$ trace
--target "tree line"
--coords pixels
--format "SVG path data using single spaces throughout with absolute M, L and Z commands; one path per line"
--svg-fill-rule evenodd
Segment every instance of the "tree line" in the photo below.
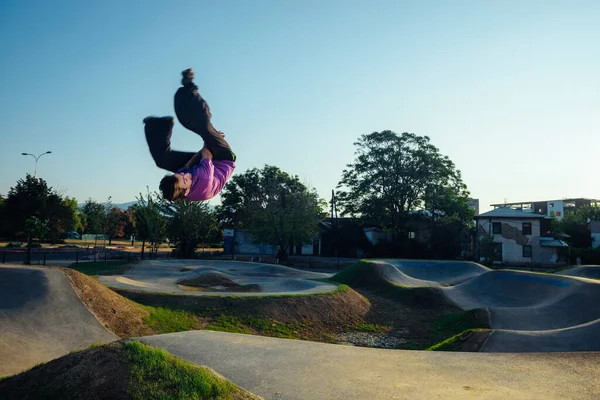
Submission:
M 473 211 L 468 205 L 469 193 L 456 166 L 432 144 L 429 137 L 408 133 L 397 134 L 390 130 L 362 135 L 354 144 L 356 149 L 354 160 L 347 165 L 336 188 L 335 201 L 336 216 L 339 208 L 339 217 L 322 224 L 332 204 L 319 197 L 316 190 L 302 183 L 299 178 L 271 165 L 250 169 L 233 177 L 221 193 L 222 204 L 212 211 L 205 202 L 191 203 L 184 200 L 171 203 L 163 200 L 155 193 L 139 194 L 137 203 L 125 211 L 109 204 L 100 204 L 90 199 L 79 208 L 75 199 L 60 195 L 43 181 L 29 175 L 19 181 L 0 202 L 3 223 L 0 234 L 4 237 L 36 237 L 53 241 L 59 240 L 69 231 L 104 234 L 110 238 L 135 237 L 153 250 L 167 237 L 173 242 L 183 257 L 191 256 L 201 241 L 219 239 L 224 228 L 242 229 L 249 233 L 255 242 L 269 244 L 278 248 L 279 256 L 284 259 L 293 247 L 309 243 L 319 233 L 333 245 L 332 255 L 343 255 L 345 247 L 361 247 L 366 255 L 453 258 L 460 256 L 473 228 Z M 369 225 L 376 226 L 387 236 L 375 247 L 366 238 L 362 228 Z M 414 236 L 415 227 L 427 232 L 426 240 Z

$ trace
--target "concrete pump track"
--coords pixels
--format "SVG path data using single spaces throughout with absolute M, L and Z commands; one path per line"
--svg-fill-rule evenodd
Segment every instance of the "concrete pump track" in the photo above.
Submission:
M 198 364 L 206 365 L 237 384 L 264 398 L 291 399 L 320 398 L 327 399 L 402 398 L 588 398 L 600 394 L 600 353 L 592 353 L 600 349 L 600 281 L 589 278 L 598 277 L 600 266 L 577 267 L 553 275 L 507 270 L 491 270 L 477 263 L 403 260 L 376 260 L 382 278 L 398 285 L 416 287 L 438 287 L 462 309 L 489 308 L 493 332 L 482 347 L 482 353 L 452 353 L 373 349 L 217 332 L 195 331 L 145 337 L 140 340 Z M 58 269 L 6 265 L 0 268 L 0 377 L 16 373 L 95 343 L 120 340 L 96 319 L 78 297 L 64 274 Z M 169 262 L 145 261 L 120 276 L 100 277 L 105 285 L 116 288 L 195 295 L 260 295 L 298 293 L 307 294 L 333 291 L 336 286 L 317 280 L 333 275 L 303 271 L 281 266 L 227 261 L 173 261 Z M 189 291 L 181 288 L 180 281 L 201 277 L 206 274 L 220 276 L 241 286 L 254 285 L 261 290 L 254 293 L 223 292 L 220 286 L 202 291 Z M 487 353 L 525 353 L 537 354 L 482 354 Z

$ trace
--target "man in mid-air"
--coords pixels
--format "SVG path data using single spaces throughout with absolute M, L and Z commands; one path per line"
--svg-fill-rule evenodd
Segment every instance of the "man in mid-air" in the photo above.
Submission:
M 208 200 L 216 196 L 222 189 L 231 176 L 235 168 L 236 157 L 229 145 L 224 138 L 224 134 L 214 128 L 211 122 L 211 113 L 208 105 L 198 92 L 197 86 L 193 82 L 194 74 L 191 68 L 182 72 L 182 86 L 177 91 L 174 98 L 175 113 L 180 123 L 186 128 L 200 135 L 204 141 L 204 147 L 197 153 L 170 150 L 170 140 L 174 123 L 174 117 L 148 117 L 144 119 L 146 139 L 152 156 L 157 166 L 174 173 L 173 175 L 165 175 L 160 183 L 159 188 L 164 198 L 171 201 L 182 199 L 193 201 L 199 201 Z

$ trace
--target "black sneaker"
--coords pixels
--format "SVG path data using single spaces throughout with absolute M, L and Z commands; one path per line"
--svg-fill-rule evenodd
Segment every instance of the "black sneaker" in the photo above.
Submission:
M 194 72 L 192 68 L 188 68 L 181 73 L 182 77 L 182 78 L 181 82 L 184 87 L 189 87 L 187 86 L 195 87 L 195 84 L 193 83 L 194 77 Z

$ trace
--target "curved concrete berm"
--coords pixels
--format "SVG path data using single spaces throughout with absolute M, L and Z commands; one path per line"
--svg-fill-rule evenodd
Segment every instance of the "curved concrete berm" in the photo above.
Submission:
M 329 283 L 313 280 L 327 278 L 333 274 L 311 272 L 278 265 L 234 261 L 204 260 L 147 260 L 139 263 L 123 275 L 107 276 L 99 276 L 100 282 L 112 288 L 192 295 L 231 296 L 256 296 L 292 294 L 310 294 L 331 292 L 336 290 L 337 286 Z M 249 285 L 257 285 L 260 291 L 252 292 L 220 291 L 216 286 L 212 291 L 210 287 L 201 291 L 185 290 L 180 283 L 208 275 L 230 281 L 240 286 Z
M 580 278 L 576 276 L 590 277 L 600 273 L 600 267 L 593 266 L 577 267 L 555 274 L 547 274 L 508 270 L 491 270 L 478 264 L 468 262 L 385 260 L 390 264 L 386 267 L 381 267 L 382 261 L 377 262 L 379 270 L 391 271 L 395 269 L 398 273 L 384 273 L 384 277 L 397 284 L 408 286 L 419 286 L 409 279 L 420 279 L 421 286 L 432 286 L 429 282 L 434 281 L 456 285 L 441 288 L 451 300 L 464 310 L 488 308 L 491 316 L 491 326 L 495 330 L 482 347 L 484 352 L 554 352 L 577 351 L 600 351 L 600 280 Z
M 88 310 L 72 288 L 66 276 L 58 270 L 52 269 L 17 266 L 0 266 L 0 376 L 11 375 L 32 367 L 41 362 L 45 362 L 64 355 L 71 351 L 85 348 L 94 343 L 115 341 L 119 338 L 106 329 Z
M 424 260 L 416 260 L 389 259 L 383 261 L 395 266 L 399 271 L 408 276 L 420 280 L 437 282 L 448 285 L 455 285 L 489 271 L 490 269 L 478 263 L 467 261 Z
M 564 270 L 557 273 L 561 275 L 579 277 L 593 279 L 600 279 L 600 266 L 596 265 L 582 265 L 584 266 L 579 266 Z

